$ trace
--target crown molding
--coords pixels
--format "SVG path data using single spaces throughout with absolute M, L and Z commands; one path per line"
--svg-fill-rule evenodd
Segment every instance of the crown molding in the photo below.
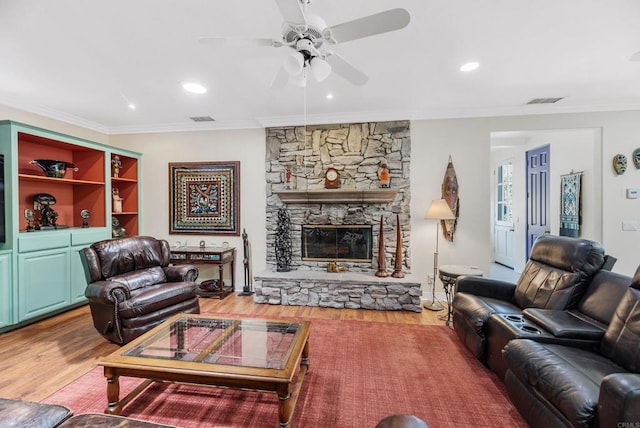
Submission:
M 187 122 L 141 125 L 107 126 L 53 109 L 4 97 L 0 101 L 2 105 L 63 122 L 107 135 L 208 131 L 264 128 L 273 127 L 314 125 L 319 124 L 373 122 L 401 120 L 437 120 L 469 118 L 519 116 L 623 111 L 640 110 L 640 104 L 614 105 L 567 106 L 559 105 L 522 105 L 513 107 L 487 108 L 413 110 L 358 111 L 315 115 L 268 116 L 247 120 L 237 120 L 193 123 Z

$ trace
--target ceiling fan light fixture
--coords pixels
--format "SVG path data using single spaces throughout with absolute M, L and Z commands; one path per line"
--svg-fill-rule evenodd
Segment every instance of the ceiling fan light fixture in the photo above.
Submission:
M 284 67 L 287 72 L 292 76 L 298 75 L 303 69 L 304 65 L 304 57 L 302 53 L 298 52 L 294 52 L 287 56 L 284 63 Z
M 331 74 L 332 68 L 330 64 L 322 58 L 318 57 L 314 57 L 310 63 L 311 70 L 315 78 L 318 82 L 322 82 Z

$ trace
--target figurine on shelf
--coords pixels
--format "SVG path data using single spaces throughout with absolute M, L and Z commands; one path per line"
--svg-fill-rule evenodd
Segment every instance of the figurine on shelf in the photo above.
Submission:
M 124 237 L 126 236 L 126 232 L 125 228 L 121 227 L 120 224 L 119 220 L 115 217 L 113 217 L 112 220 L 112 237 L 115 238 Z
M 35 214 L 33 210 L 34 209 L 27 208 L 24 212 L 24 217 L 25 217 L 27 221 L 27 225 L 26 230 L 27 232 L 31 232 L 40 229 L 39 224 L 38 225 L 35 218 Z
M 58 215 L 56 211 L 51 208 L 51 206 L 56 204 L 56 200 L 54 196 L 50 194 L 45 193 L 35 194 L 34 201 L 34 208 L 40 211 L 40 227 L 50 229 L 58 229 L 57 221 Z
M 113 205 L 112 210 L 114 213 L 122 213 L 122 210 L 123 198 L 120 197 L 118 188 L 114 188 L 113 190 L 112 188 Z
M 122 162 L 119 156 L 117 155 L 113 155 L 111 160 L 112 166 L 113 178 L 119 178 L 119 172 L 122 166 Z
M 88 220 L 89 219 L 91 214 L 89 210 L 85 209 L 80 212 L 80 215 L 82 219 L 82 228 L 87 228 L 89 227 Z

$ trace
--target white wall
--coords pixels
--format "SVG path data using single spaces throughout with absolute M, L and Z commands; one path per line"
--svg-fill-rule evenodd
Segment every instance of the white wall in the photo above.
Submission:
M 250 130 L 124 135 L 110 137 L 110 144 L 142 153 L 142 199 L 143 213 L 141 234 L 167 239 L 172 245 L 177 241 L 187 241 L 190 246 L 197 246 L 200 240 L 205 240 L 207 245 L 220 244 L 225 240 L 237 249 L 235 277 L 237 289 L 241 289 L 244 282 L 243 260 L 243 242 L 241 236 L 226 236 L 179 234 L 169 235 L 169 182 L 168 163 L 175 162 L 240 161 L 240 228 L 246 230 L 251 247 L 252 268 L 255 273 L 266 268 L 265 209 L 266 187 L 264 170 L 265 166 L 265 129 L 252 129 Z M 214 275 L 215 266 L 200 266 L 200 279 L 206 279 Z

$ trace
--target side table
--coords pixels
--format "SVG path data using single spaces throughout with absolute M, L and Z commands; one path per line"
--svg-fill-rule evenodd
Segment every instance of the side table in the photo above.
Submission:
M 460 276 L 483 276 L 483 272 L 475 266 L 463 265 L 443 265 L 438 268 L 439 277 L 443 285 L 447 301 L 447 306 L 446 325 L 449 326 L 452 313 L 452 304 L 455 288 L 456 279 Z
M 204 281 L 198 288 L 197 294 L 202 297 L 217 297 L 222 299 L 235 290 L 235 257 L 236 251 L 234 247 L 171 247 L 170 261 L 174 264 L 213 264 L 218 265 L 218 279 L 219 289 L 215 291 L 210 291 L 202 288 L 202 284 L 209 281 Z M 231 285 L 225 287 L 223 282 L 225 265 L 229 265 L 231 270 Z

